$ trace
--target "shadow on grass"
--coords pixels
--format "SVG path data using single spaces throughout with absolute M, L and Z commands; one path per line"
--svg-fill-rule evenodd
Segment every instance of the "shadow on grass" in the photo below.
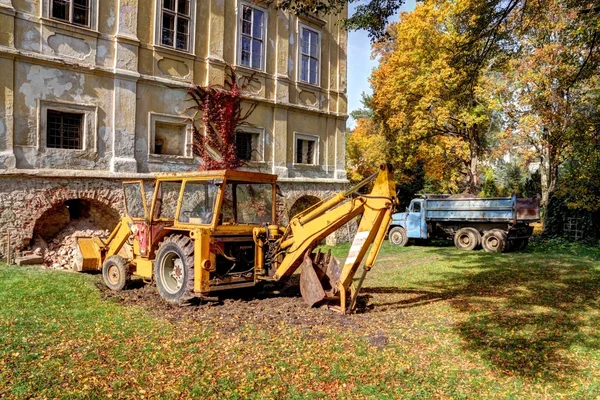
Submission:
M 464 321 L 455 326 L 464 341 L 466 349 L 476 352 L 498 369 L 507 374 L 546 380 L 570 380 L 581 366 L 576 359 L 573 348 L 579 349 L 578 356 L 586 359 L 588 352 L 600 349 L 600 336 L 597 331 L 600 288 L 600 277 L 598 255 L 591 257 L 579 256 L 576 252 L 564 253 L 559 250 L 540 247 L 523 253 L 493 254 L 479 252 L 466 255 L 461 251 L 444 252 L 443 261 L 451 266 L 452 271 L 438 275 L 441 279 L 440 296 L 448 298 L 451 305 L 464 314 Z

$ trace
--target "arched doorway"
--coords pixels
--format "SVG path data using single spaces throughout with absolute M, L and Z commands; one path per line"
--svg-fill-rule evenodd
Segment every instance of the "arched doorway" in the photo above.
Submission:
M 290 220 L 296 215 L 321 201 L 318 197 L 309 195 L 305 195 L 297 199 L 293 204 L 289 210 L 288 215 Z

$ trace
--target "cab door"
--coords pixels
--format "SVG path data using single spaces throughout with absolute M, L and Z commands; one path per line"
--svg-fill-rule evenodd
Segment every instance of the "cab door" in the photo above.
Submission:
M 407 236 L 410 238 L 427 238 L 427 233 L 422 212 L 422 200 L 413 200 L 410 205 L 408 214 L 407 219 Z
M 142 256 L 148 256 L 149 231 L 148 220 L 148 211 L 145 196 L 144 185 L 142 181 L 123 182 L 123 187 L 126 211 L 128 217 L 132 220 L 133 224 L 131 230 L 135 238 L 134 243 L 134 254 L 138 254 Z

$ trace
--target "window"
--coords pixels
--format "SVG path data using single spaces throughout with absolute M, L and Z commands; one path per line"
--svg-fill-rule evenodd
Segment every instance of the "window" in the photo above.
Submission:
M 189 182 L 185 184 L 180 214 L 178 220 L 183 223 L 202 224 L 210 224 L 213 218 L 215 201 L 218 193 L 218 186 L 212 183 L 206 182 Z
M 159 43 L 163 46 L 171 47 L 179 50 L 190 51 L 190 31 L 192 11 L 191 9 L 190 0 L 161 0 L 160 15 L 160 38 Z
M 181 186 L 181 182 L 162 182 L 158 184 L 155 204 L 154 215 L 155 219 L 160 219 L 173 220 L 175 216 Z
M 50 14 L 52 18 L 78 25 L 88 27 L 90 26 L 90 0 L 51 0 L 50 9 Z
M 272 223 L 273 213 L 273 199 L 272 184 L 257 183 L 253 184 L 237 182 L 228 182 L 225 186 L 220 219 L 222 224 L 243 224 L 258 225 L 266 223 Z
M 300 80 L 311 84 L 318 85 L 320 76 L 319 75 L 320 43 L 320 37 L 319 32 L 308 28 L 304 26 L 300 26 Z
M 259 133 L 244 132 L 238 131 L 236 134 L 236 146 L 237 156 L 240 160 L 249 161 L 255 161 L 258 159 L 257 154 L 258 151 L 257 146 L 259 138 Z
M 419 202 L 414 202 L 413 205 L 413 212 L 417 213 L 421 212 L 421 203 Z
M 84 114 L 80 113 L 71 113 L 47 109 L 47 130 L 46 147 L 50 148 L 71 149 L 83 149 L 83 126 Z
M 242 3 L 241 11 L 239 44 L 238 45 L 240 50 L 239 57 L 240 64 L 251 68 L 261 70 L 263 70 L 265 30 L 265 12 L 259 9 Z
M 295 159 L 295 163 L 300 164 L 306 164 L 315 165 L 317 162 L 318 141 L 316 137 L 313 137 L 305 135 L 298 135 L 296 138 Z
M 186 141 L 186 124 L 173 123 L 161 121 L 157 121 L 155 125 L 154 150 L 154 154 L 171 155 L 178 155 L 183 156 L 185 155 Z

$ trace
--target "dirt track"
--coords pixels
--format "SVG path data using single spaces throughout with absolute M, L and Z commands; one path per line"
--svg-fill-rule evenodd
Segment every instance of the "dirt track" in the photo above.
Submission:
M 377 333 L 382 325 L 403 318 L 405 308 L 417 302 L 440 300 L 424 298 L 424 294 L 397 290 L 390 288 L 364 288 L 358 302 L 357 313 L 345 316 L 324 308 L 308 308 L 300 295 L 298 287 L 298 280 L 295 276 L 285 284 L 276 286 L 269 284 L 260 289 L 247 290 L 243 294 L 225 293 L 216 301 L 198 301 L 186 307 L 173 306 L 165 302 L 158 294 L 154 285 L 144 284 L 140 281 L 134 281 L 129 287 L 120 292 L 111 292 L 99 281 L 98 286 L 106 299 L 114 299 L 126 305 L 136 305 L 142 307 L 155 316 L 175 322 L 185 319 L 209 323 L 216 329 L 223 331 L 233 331 L 244 325 L 252 325 L 258 327 L 284 323 L 304 330 L 324 325 L 341 329 L 358 330 L 363 333 Z

